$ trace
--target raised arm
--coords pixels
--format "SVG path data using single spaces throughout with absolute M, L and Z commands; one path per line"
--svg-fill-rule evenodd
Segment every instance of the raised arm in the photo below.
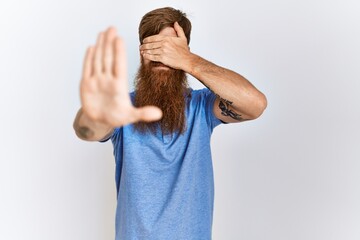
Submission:
M 183 30 L 179 24 L 175 22 L 174 29 L 178 37 L 172 37 L 156 35 L 144 39 L 144 43 L 140 48 L 141 52 L 145 58 L 154 61 L 158 61 L 173 68 L 180 69 L 190 74 L 200 81 L 218 96 L 214 104 L 214 114 L 220 119 L 225 122 L 237 122 L 254 119 L 260 116 L 267 106 L 267 100 L 264 94 L 254 87 L 249 81 L 239 74 L 230 70 L 216 65 L 191 52 L 187 44 L 186 37 Z
M 126 57 L 124 43 L 121 38 L 117 36 L 115 28 L 111 27 L 105 32 L 101 32 L 98 36 L 96 45 L 88 48 L 86 54 L 84 61 L 83 72 L 80 87 L 81 107 L 76 116 L 73 126 L 77 136 L 83 140 L 94 141 L 102 140 L 112 133 L 113 128 L 140 121 L 154 121 L 158 120 L 162 117 L 162 113 L 159 108 L 152 106 L 148 106 L 140 108 L 134 108 L 129 97 L 127 75 Z
M 263 113 L 267 105 L 267 100 L 264 94 L 262 93 L 246 79 L 238 73 L 216 65 L 192 53 L 187 68 L 187 72 L 189 73 L 200 81 L 217 95 L 217 99 L 215 101 L 213 110 L 216 117 L 227 123 L 256 119 Z

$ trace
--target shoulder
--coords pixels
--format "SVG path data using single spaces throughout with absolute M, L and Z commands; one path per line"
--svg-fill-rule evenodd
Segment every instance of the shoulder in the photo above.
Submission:
M 198 95 L 202 95 L 212 93 L 208 88 L 196 89 L 195 90 L 190 88 L 190 90 L 193 94 Z
M 209 88 L 204 88 L 202 89 L 197 89 L 195 90 L 191 89 L 191 99 L 197 101 L 205 101 L 210 99 L 208 98 L 216 98 L 215 94 L 208 89 Z
M 191 93 L 191 103 L 190 105 L 194 112 L 201 113 L 204 117 L 207 123 L 211 128 L 212 129 L 221 123 L 221 121 L 215 116 L 213 111 L 215 102 L 217 98 L 215 94 L 210 90 L 208 88 L 204 88 L 202 89 L 192 90 Z
M 216 95 L 210 90 L 208 88 L 204 88 L 202 89 L 192 90 L 191 93 L 191 101 L 195 103 L 203 105 L 205 107 L 212 107 L 216 99 Z

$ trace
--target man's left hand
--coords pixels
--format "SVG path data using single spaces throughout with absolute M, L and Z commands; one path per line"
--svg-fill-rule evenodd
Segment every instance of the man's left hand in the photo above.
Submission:
M 140 47 L 140 52 L 144 58 L 151 61 L 160 62 L 172 68 L 176 69 L 180 69 L 185 71 L 188 63 L 191 56 L 190 48 L 188 47 L 187 40 L 186 36 L 181 26 L 175 21 L 174 28 L 177 35 L 176 37 L 170 36 L 165 36 L 159 34 L 148 37 L 143 40 L 143 43 Z

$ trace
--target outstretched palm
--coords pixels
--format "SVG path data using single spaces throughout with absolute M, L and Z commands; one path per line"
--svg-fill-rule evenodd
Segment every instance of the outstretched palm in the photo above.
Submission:
M 140 121 L 155 121 L 161 119 L 162 113 L 159 108 L 152 106 L 148 106 L 140 108 L 135 108 L 131 103 L 128 91 L 126 56 L 124 44 L 121 38 L 116 35 L 116 30 L 112 27 L 105 32 L 99 34 L 96 45 L 88 48 L 84 61 L 83 74 L 80 87 L 80 92 L 83 112 L 91 119 L 108 125 L 114 127 L 121 126 Z

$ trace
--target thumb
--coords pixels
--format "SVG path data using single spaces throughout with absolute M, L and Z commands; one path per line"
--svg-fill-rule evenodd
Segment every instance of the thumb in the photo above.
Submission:
M 178 37 L 187 39 L 183 29 L 178 22 L 175 22 L 174 24 L 174 28 L 176 32 Z
M 139 117 L 139 121 L 143 121 L 148 122 L 160 120 L 162 117 L 162 112 L 158 107 L 152 106 L 146 106 L 144 107 L 143 107 L 136 109 L 138 117 Z

